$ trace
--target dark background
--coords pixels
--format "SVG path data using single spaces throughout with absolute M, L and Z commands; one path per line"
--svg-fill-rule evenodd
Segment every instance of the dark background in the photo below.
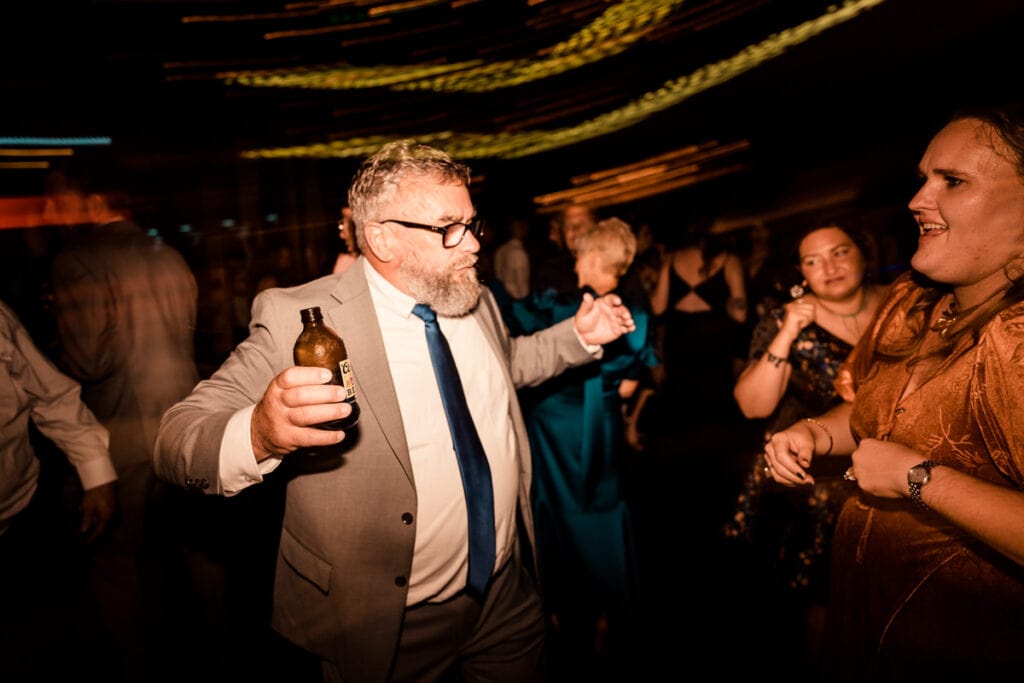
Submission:
M 350 3 L 306 17 L 281 17 L 285 2 L 114 0 L 65 3 L 41 2 L 5 12 L 0 135 L 105 135 L 114 139 L 110 148 L 77 150 L 73 164 L 92 169 L 111 168 L 130 178 L 142 211 L 164 231 L 184 222 L 214 230 L 224 219 L 254 222 L 272 212 L 296 226 L 334 218 L 357 159 L 241 160 L 241 150 L 375 134 L 413 136 L 439 130 L 490 132 L 572 125 L 621 106 L 671 80 L 730 55 L 777 32 L 823 14 L 829 2 L 803 0 L 678 2 L 670 17 L 625 52 L 557 76 L 484 94 L 401 92 L 380 88 L 340 91 L 252 88 L 226 85 L 214 77 L 223 68 L 270 68 L 343 62 L 354 65 L 395 64 L 532 57 L 583 28 L 615 3 L 481 1 L 456 9 L 443 2 L 394 15 L 389 26 L 287 40 L 264 40 L 269 32 L 364 22 L 370 5 Z M 570 178 L 708 140 L 749 140 L 748 170 L 613 209 L 665 218 L 697 210 L 719 214 L 752 212 L 849 186 L 878 204 L 906 200 L 913 187 L 914 165 L 928 137 L 952 109 L 965 101 L 1018 94 L 1024 12 L 1015 0 L 888 0 L 732 79 L 619 132 L 520 159 L 479 158 L 469 161 L 480 176 L 477 201 L 488 206 L 530 209 L 532 196 L 569 187 Z M 4 194 L 30 194 L 40 189 L 42 172 L 0 172 Z M 183 17 L 260 14 L 270 18 L 228 22 L 184 22 Z

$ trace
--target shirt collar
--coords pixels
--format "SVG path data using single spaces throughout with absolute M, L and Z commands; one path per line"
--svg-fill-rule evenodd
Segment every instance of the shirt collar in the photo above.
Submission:
M 381 275 L 372 265 L 369 260 L 364 258 L 363 263 L 364 273 L 374 301 L 376 305 L 385 307 L 394 313 L 402 317 L 407 318 L 411 316 L 413 307 L 417 303 L 415 299 L 401 291 Z

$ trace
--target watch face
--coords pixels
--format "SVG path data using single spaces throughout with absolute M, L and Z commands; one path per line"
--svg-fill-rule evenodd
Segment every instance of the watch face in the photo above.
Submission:
M 915 466 L 908 471 L 908 482 L 914 484 L 926 484 L 930 478 L 930 473 L 927 468 L 920 466 Z

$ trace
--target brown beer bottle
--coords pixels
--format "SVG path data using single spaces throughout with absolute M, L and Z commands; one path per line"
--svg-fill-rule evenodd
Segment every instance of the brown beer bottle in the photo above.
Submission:
M 345 346 L 342 340 L 331 328 L 324 324 L 320 307 L 312 307 L 300 310 L 303 329 L 297 338 L 292 351 L 295 365 L 326 368 L 332 371 L 333 379 L 331 383 L 344 387 L 347 395 L 345 401 L 351 405 L 352 411 L 348 417 L 315 425 L 316 428 L 327 430 L 346 430 L 357 423 L 360 411 L 355 394 L 353 375 Z

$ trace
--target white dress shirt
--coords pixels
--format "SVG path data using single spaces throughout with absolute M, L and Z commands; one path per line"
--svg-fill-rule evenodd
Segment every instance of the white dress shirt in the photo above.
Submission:
M 417 493 L 417 519 L 414 555 L 407 604 L 446 600 L 465 587 L 468 563 L 468 519 L 458 463 L 429 353 L 423 321 L 411 313 L 416 301 L 393 286 L 364 261 L 365 272 L 381 331 L 408 442 Z M 520 470 L 515 433 L 510 413 L 512 396 L 497 358 L 474 316 L 455 318 L 437 316 L 452 351 L 473 419 L 490 466 L 494 491 L 497 571 L 507 561 L 513 549 Z M 280 464 L 280 458 L 270 457 L 257 464 L 251 445 L 250 422 L 254 406 L 238 411 L 228 422 L 221 447 L 220 473 L 225 495 L 231 495 L 256 482 Z M 359 367 L 352 368 L 358 378 Z
M 109 433 L 80 399 L 80 385 L 62 372 L 38 349 L 12 309 L 0 302 L 0 535 L 4 532 L 15 515 L 27 507 L 38 485 L 40 465 L 31 444 L 29 425 L 30 419 L 42 433 L 56 444 L 74 467 L 84 490 L 88 490 L 116 480 L 117 476 L 109 452 Z

